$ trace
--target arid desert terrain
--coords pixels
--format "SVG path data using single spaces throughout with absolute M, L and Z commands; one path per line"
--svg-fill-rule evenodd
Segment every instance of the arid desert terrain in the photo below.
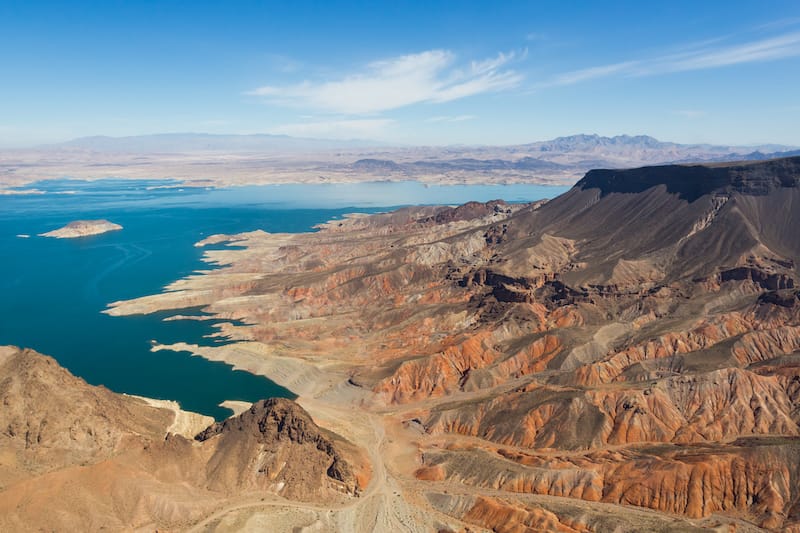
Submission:
M 258 402 L 222 424 L 180 410 L 175 404 L 149 402 L 85 384 L 45 356 L 11 347 L 2 349 L 0 508 L 1 529 L 377 531 L 800 531 L 800 297 L 797 266 L 800 253 L 800 157 L 763 161 L 591 171 L 563 196 L 533 204 L 471 203 L 456 207 L 417 207 L 332 221 L 315 233 L 218 235 L 198 244 L 234 244 L 204 252 L 211 269 L 174 282 L 164 293 L 110 304 L 108 314 L 129 315 L 196 306 L 229 321 L 219 331 L 238 342 L 216 347 L 157 345 L 154 350 L 187 350 L 270 378 L 298 394 L 298 399 Z

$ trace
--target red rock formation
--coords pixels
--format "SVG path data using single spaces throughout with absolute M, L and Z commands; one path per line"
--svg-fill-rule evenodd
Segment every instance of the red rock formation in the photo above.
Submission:
M 491 528 L 498 533 L 534 533 L 544 531 L 566 533 L 573 533 L 593 531 L 580 522 L 567 520 L 565 524 L 557 515 L 544 509 L 532 509 L 493 498 L 479 497 L 474 504 L 463 516 L 464 520 L 487 528 Z

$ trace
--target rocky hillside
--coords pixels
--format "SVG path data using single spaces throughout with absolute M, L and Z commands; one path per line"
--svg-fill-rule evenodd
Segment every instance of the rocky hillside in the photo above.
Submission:
M 352 456 L 352 447 L 336 435 L 319 428 L 304 409 L 292 401 L 280 398 L 258 401 L 240 415 L 212 425 L 195 437 L 196 441 L 215 443 L 215 450 L 206 468 L 210 487 L 226 490 L 246 488 L 250 490 L 268 489 L 289 498 L 317 502 L 333 491 L 352 495 L 360 491 L 354 469 L 338 450 L 345 447 Z
M 0 485 L 4 490 L 16 480 L 75 465 L 101 461 L 113 455 L 127 438 L 161 439 L 175 416 L 167 410 L 152 408 L 142 401 L 131 397 L 117 395 L 103 388 L 90 386 L 61 367 L 53 359 L 29 350 L 20 350 L 13 347 L 0 347 L 0 397 L 3 407 L 0 411 L 0 422 L 3 459 L 0 469 Z
M 161 407 L 169 402 L 146 401 L 89 385 L 60 367 L 53 359 L 29 350 L 3 346 L 0 350 L 0 428 L 0 529 L 4 531 L 79 530 L 182 529 L 226 505 L 239 504 L 253 499 L 284 502 L 294 499 L 334 505 L 354 497 L 368 481 L 361 452 L 342 438 L 319 428 L 302 408 L 288 400 L 262 401 L 241 415 L 204 429 L 195 441 L 191 438 L 210 418 Z

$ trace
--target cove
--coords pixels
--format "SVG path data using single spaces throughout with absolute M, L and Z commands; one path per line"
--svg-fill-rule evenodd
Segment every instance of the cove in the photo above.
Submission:
M 201 315 L 198 309 L 170 311 L 141 316 L 111 317 L 100 312 L 111 302 L 159 292 L 168 284 L 199 269 L 208 269 L 194 243 L 215 233 L 236 233 L 261 229 L 271 232 L 312 232 L 315 225 L 354 212 L 375 212 L 412 204 L 450 204 L 501 198 L 517 201 L 530 201 L 559 194 L 566 188 L 541 186 L 453 186 L 429 187 L 413 182 L 389 183 L 263 186 L 222 189 L 189 189 L 169 181 L 138 181 L 109 179 L 96 181 L 52 180 L 31 185 L 45 194 L 0 196 L 0 343 L 32 348 L 56 358 L 61 365 L 93 385 L 104 385 L 113 391 L 178 401 L 183 408 L 223 419 L 232 413 L 218 404 L 225 400 L 254 401 L 271 396 L 294 397 L 292 392 L 265 378 L 182 352 L 150 352 L 151 343 L 168 344 L 181 341 L 202 346 L 227 342 L 214 336 L 216 320 L 163 320 L 177 314 Z M 50 239 L 35 236 L 75 220 L 105 218 L 122 225 L 124 230 L 79 239 Z

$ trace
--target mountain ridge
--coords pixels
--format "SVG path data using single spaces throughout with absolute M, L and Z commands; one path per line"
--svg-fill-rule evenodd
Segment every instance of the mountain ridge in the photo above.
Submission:
M 101 135 L 82 137 L 58 143 L 43 145 L 38 147 L 45 150 L 72 149 L 79 149 L 103 152 L 175 152 L 208 151 L 215 152 L 236 151 L 290 150 L 295 151 L 339 148 L 370 147 L 383 145 L 376 142 L 356 139 L 346 140 L 335 140 L 316 138 L 295 137 L 281 134 L 222 134 L 177 132 L 170 133 L 123 136 L 111 136 Z
M 39 145 L 39 147 L 53 149 L 61 147 L 108 150 L 113 149 L 124 149 L 126 142 L 133 146 L 141 145 L 134 150 L 141 151 L 145 147 L 156 148 L 158 143 L 162 143 L 173 149 L 189 150 L 194 149 L 221 150 L 236 148 L 237 141 L 241 146 L 237 149 L 252 149 L 265 148 L 270 142 L 283 144 L 284 148 L 293 144 L 301 147 L 307 142 L 309 149 L 316 146 L 343 147 L 391 147 L 391 142 L 360 139 L 333 139 L 306 137 L 298 137 L 282 134 L 261 133 L 249 134 L 222 134 L 198 132 L 175 132 L 122 136 L 96 135 L 76 138 L 61 142 Z M 796 150 L 800 147 L 770 144 L 754 145 L 721 145 L 673 142 L 660 140 L 648 135 L 630 135 L 626 134 L 611 136 L 580 133 L 546 140 L 503 145 L 497 147 L 522 147 L 533 148 L 539 151 L 571 151 L 606 146 L 615 146 L 640 147 L 652 149 L 689 147 L 717 150 L 739 148 L 735 153 L 743 155 L 752 154 L 768 157 L 770 153 L 791 150 Z M 438 145 L 440 149 L 481 148 L 488 148 L 493 145 Z

